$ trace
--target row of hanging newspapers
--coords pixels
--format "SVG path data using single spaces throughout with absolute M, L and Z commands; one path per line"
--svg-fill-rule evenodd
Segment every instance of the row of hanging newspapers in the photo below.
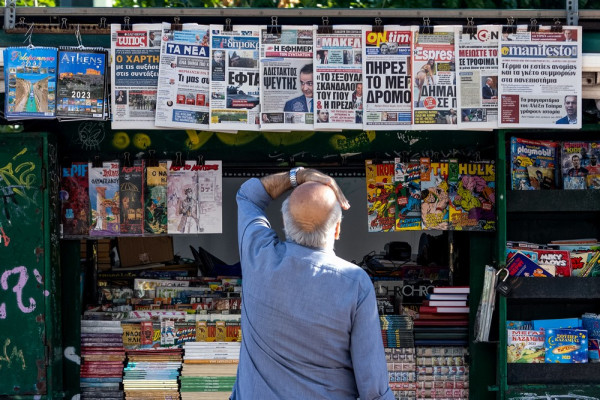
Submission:
M 436 26 L 421 34 L 418 26 L 387 25 L 378 33 L 370 26 L 334 24 L 328 33 L 320 33 L 317 26 L 282 26 L 276 31 L 266 26 L 234 26 L 226 31 L 222 25 L 181 24 L 174 30 L 170 23 L 157 24 L 135 24 L 127 31 L 118 24 L 111 25 L 112 80 L 112 129 L 191 129 L 236 132 L 241 130 L 289 131 L 358 129 L 377 130 L 490 130 L 496 128 L 581 128 L 582 63 L 582 29 L 572 25 L 557 31 L 546 25 L 533 32 L 525 24 L 508 34 L 498 25 L 478 26 L 464 34 L 462 26 Z

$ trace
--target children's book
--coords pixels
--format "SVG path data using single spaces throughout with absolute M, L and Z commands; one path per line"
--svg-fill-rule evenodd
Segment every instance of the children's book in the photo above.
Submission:
M 568 190 L 579 190 L 586 189 L 587 185 L 586 179 L 589 173 L 588 167 L 590 163 L 590 142 L 563 142 L 561 149 L 561 166 L 563 182 L 563 189 Z
M 135 160 L 132 166 L 121 166 L 120 174 L 119 178 L 120 182 L 121 217 L 120 224 L 121 234 L 133 234 L 137 235 L 143 233 L 144 217 L 144 164 L 143 160 Z
M 146 168 L 145 203 L 145 220 L 144 222 L 145 232 L 156 234 L 166 234 L 168 230 L 167 207 L 167 161 L 161 161 L 152 166 L 148 165 Z
M 401 162 L 400 158 L 395 158 L 395 175 L 394 180 L 396 187 L 397 198 L 396 205 L 396 231 L 415 230 L 421 230 L 421 198 L 420 175 L 420 166 L 418 161 Z
M 552 277 L 553 275 L 537 264 L 531 260 L 525 255 L 519 252 L 518 251 L 515 255 L 508 260 L 506 266 L 511 276 L 524 277 Z
M 95 167 L 90 162 L 89 169 L 89 188 L 91 211 L 91 220 L 90 235 L 95 236 L 112 236 L 120 234 L 120 214 L 119 209 L 120 205 L 119 194 L 119 161 L 103 162 L 101 166 Z
M 395 166 L 393 162 L 387 162 L 377 163 L 372 160 L 365 160 L 366 173 L 367 197 L 368 232 L 390 232 L 395 230 L 396 220 L 396 199 L 394 181 L 394 170 Z
M 88 162 L 74 162 L 70 166 L 62 168 L 62 174 L 60 195 L 61 205 L 61 231 L 63 236 L 78 235 L 88 235 L 90 227 L 90 198 L 88 190 Z
M 427 168 L 430 173 L 423 174 L 423 167 L 421 177 L 421 203 L 422 229 L 427 230 L 448 230 L 449 226 L 449 201 L 448 178 L 449 164 L 446 160 L 445 162 L 430 162 Z
M 182 165 L 175 165 L 175 163 L 168 162 L 167 198 L 168 224 L 168 234 L 195 233 L 200 233 L 199 229 L 198 174 L 197 170 L 191 168 L 196 165 L 196 161 L 187 161 Z
M 61 118 L 103 119 L 106 108 L 106 77 L 108 54 L 105 49 L 94 49 L 60 48 L 58 54 L 58 72 L 56 106 L 56 117 Z
M 5 49 L 3 54 L 4 64 L 5 94 L 5 116 L 6 120 L 23 119 L 29 119 L 54 118 L 56 109 L 56 87 L 57 49 L 41 47 L 10 47 Z
M 450 229 L 456 230 L 479 231 L 494 230 L 496 225 L 495 204 L 495 172 L 494 163 L 490 161 L 481 161 L 483 162 L 456 163 L 458 175 L 456 179 L 452 178 L 454 174 L 450 173 L 448 181 L 450 202 L 449 207 Z
M 523 138 L 511 137 L 511 166 L 512 190 L 534 190 L 529 177 L 528 167 L 547 168 L 546 174 L 550 174 L 553 178 L 554 182 L 556 182 L 559 142 L 532 140 Z
M 526 330 L 508 329 L 507 333 L 507 363 L 544 363 L 544 358 L 545 354 L 544 345 L 545 336 L 543 331 Z
M 572 269 L 572 276 L 580 277 L 588 271 L 591 267 L 590 262 L 595 255 L 596 255 L 597 251 L 571 251 L 570 254 Z
M 572 275 L 571 257 L 569 252 L 564 250 L 559 250 L 537 249 L 527 248 L 523 249 L 519 248 L 507 248 L 506 253 L 506 259 L 510 260 L 517 252 L 528 257 L 532 261 L 541 266 L 546 266 L 550 265 L 554 266 L 556 276 L 567 277 Z
M 588 363 L 588 337 L 587 330 L 579 329 L 546 329 L 545 346 L 546 350 L 545 361 L 548 363 Z

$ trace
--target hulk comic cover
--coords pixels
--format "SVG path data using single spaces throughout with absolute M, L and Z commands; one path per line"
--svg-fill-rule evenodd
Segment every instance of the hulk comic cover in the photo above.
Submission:
M 479 162 L 459 163 L 450 162 L 451 166 L 456 164 L 456 173 L 451 173 L 455 168 L 450 168 L 450 174 L 448 179 L 449 189 L 449 222 L 451 230 L 481 231 L 494 230 L 496 225 L 495 202 L 495 167 L 493 161 L 483 161 Z
M 395 230 L 396 220 L 396 199 L 394 183 L 394 162 L 385 162 L 377 163 L 372 160 L 365 160 L 366 172 L 367 195 L 368 219 L 368 232 L 390 232 Z
M 449 203 L 448 178 L 449 165 L 448 161 L 440 162 L 432 162 L 428 159 L 421 159 L 421 207 L 422 229 L 427 230 L 448 230 L 449 223 L 449 216 L 448 201 Z
M 418 161 L 414 160 L 407 162 L 401 162 L 400 158 L 395 158 L 395 173 L 394 180 L 396 187 L 397 200 L 396 205 L 396 231 L 417 230 L 421 230 L 421 196 L 420 173 L 420 165 Z

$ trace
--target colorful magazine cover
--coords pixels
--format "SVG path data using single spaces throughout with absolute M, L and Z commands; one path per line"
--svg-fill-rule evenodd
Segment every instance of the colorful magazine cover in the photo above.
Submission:
M 368 207 L 368 232 L 389 232 L 393 231 L 396 224 L 395 211 L 396 213 L 396 203 L 394 183 L 394 162 L 377 163 L 372 160 L 366 160 L 367 205 Z
M 88 162 L 73 162 L 70 167 L 62 167 L 62 173 L 60 197 L 61 201 L 61 231 L 63 236 L 78 235 L 88 235 L 90 227 L 89 214 L 90 216 L 90 198 L 88 190 Z
M 458 163 L 458 179 L 450 178 L 454 175 L 450 173 L 448 181 L 450 202 L 449 207 L 450 229 L 456 230 L 483 231 L 494 230 L 496 225 L 495 202 L 495 164 L 491 161 L 480 161 L 482 162 Z
M 534 190 L 529 178 L 528 166 L 545 168 L 553 170 L 554 178 L 556 183 L 556 171 L 558 159 L 558 152 L 559 142 L 532 140 L 523 138 L 511 137 L 511 166 L 512 190 Z
M 449 164 L 446 160 L 445 162 L 431 162 L 429 168 L 430 174 L 421 174 L 421 202 L 422 228 L 425 230 L 448 230 L 449 226 L 449 201 L 448 178 Z
M 4 60 L 5 98 L 5 116 L 6 120 L 37 118 L 55 118 L 56 102 L 56 84 L 57 48 L 32 47 L 10 47 L 5 49 L 3 56 Z
M 507 363 L 544 363 L 545 352 L 544 345 L 545 335 L 543 331 L 509 329 L 507 331 Z
M 555 169 L 553 168 L 536 167 L 530 164 L 527 168 L 528 176 L 531 188 L 534 190 L 543 190 L 556 189 L 555 180 Z
M 156 234 L 166 234 L 168 230 L 167 207 L 167 161 L 161 161 L 155 165 L 146 167 L 145 204 L 145 232 Z
M 199 228 L 198 189 L 198 172 L 191 168 L 196 165 L 195 161 L 186 161 L 184 165 L 179 165 L 169 162 L 168 167 L 167 193 L 168 229 L 168 234 L 196 233 L 200 233 Z
M 545 361 L 548 363 L 588 363 L 588 331 L 583 329 L 547 329 L 545 337 L 545 346 L 546 350 Z
M 563 181 L 563 188 L 566 190 L 582 190 L 587 188 L 587 177 L 589 173 L 588 167 L 591 163 L 590 156 L 590 142 L 563 142 L 561 149 L 561 166 Z
M 199 213 L 198 229 L 198 233 L 222 233 L 222 161 L 205 161 L 203 165 L 194 166 L 197 171 L 198 192 L 197 205 Z
M 417 230 L 421 230 L 421 204 L 420 165 L 418 161 L 401 162 L 399 157 L 395 159 L 395 179 L 397 197 L 396 206 L 396 231 Z
M 119 222 L 120 218 L 119 183 L 119 161 L 111 161 L 109 162 L 104 162 L 101 166 L 95 167 L 91 163 L 89 167 L 89 187 L 91 210 L 91 224 L 90 235 L 95 236 L 112 236 L 120 234 L 120 229 Z
M 103 49 L 86 49 L 80 50 L 76 48 L 61 48 L 58 53 L 58 69 L 56 114 L 57 118 L 70 118 L 103 119 L 105 114 L 107 51 Z
M 144 230 L 143 228 L 144 222 L 144 164 L 143 160 L 135 160 L 132 166 L 121 166 L 120 177 L 119 175 L 120 185 L 121 217 L 120 224 L 121 234 L 142 234 Z

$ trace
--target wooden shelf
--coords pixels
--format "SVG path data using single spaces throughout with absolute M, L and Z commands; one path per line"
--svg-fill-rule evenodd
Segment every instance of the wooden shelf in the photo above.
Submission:
M 546 278 L 526 278 L 514 278 L 515 283 L 512 290 L 509 295 L 508 299 L 568 299 L 572 300 L 583 299 L 587 300 L 600 299 L 600 277 L 568 277 Z
M 551 190 L 529 191 L 507 190 L 507 212 L 514 213 L 551 212 L 551 213 L 570 212 L 600 212 L 600 190 Z
M 507 377 L 509 385 L 520 384 L 553 384 L 557 385 L 568 384 L 600 384 L 600 363 L 567 364 L 545 363 L 539 364 L 507 364 Z

